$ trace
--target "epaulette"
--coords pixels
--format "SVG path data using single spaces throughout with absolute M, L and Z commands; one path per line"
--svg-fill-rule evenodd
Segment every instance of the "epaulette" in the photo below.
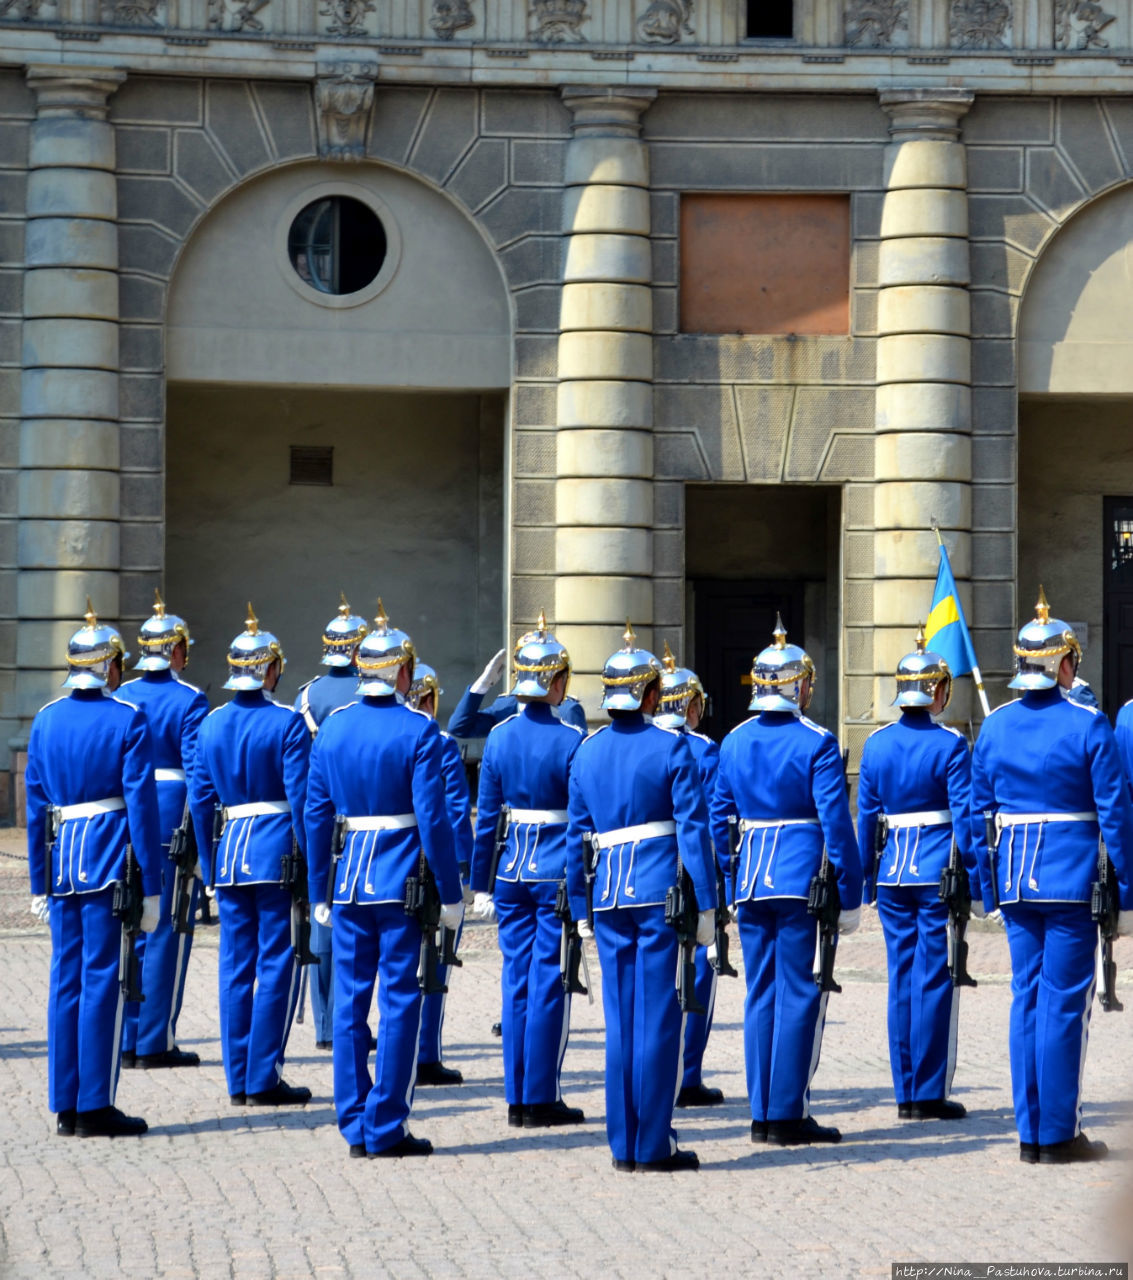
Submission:
M 967 743 L 966 735 L 954 727 L 944 724 L 938 724 L 936 727 L 944 730 L 952 734 L 966 743 Z
M 578 726 L 568 721 L 558 719 L 557 722 L 565 728 L 569 729 L 574 731 L 584 738 L 588 735 L 586 732 Z
M 830 731 L 814 722 L 801 713 L 798 717 L 798 721 L 821 736 L 831 736 Z
M 518 718 L 522 711 L 516 711 L 516 712 L 493 724 L 486 736 L 489 736 L 498 729 L 504 725 Z
M 650 727 L 677 737 L 683 736 L 682 731 L 679 729 L 670 728 L 652 723 Z
M 108 695 L 111 700 L 128 707 L 135 711 L 143 710 L 139 704 L 131 702 L 127 699 L 120 697 L 115 694 Z
M 1008 701 L 1010 702 L 1000 704 L 990 710 L 985 717 L 985 721 L 997 712 L 1007 706 L 1015 705 L 1021 699 L 1015 698 Z
M 874 728 L 867 737 L 867 742 L 873 737 L 887 729 L 894 727 L 899 721 L 891 721 Z
M 697 731 L 688 730 L 689 736 L 695 737 L 711 745 L 714 745 L 714 740 L 709 737 L 708 736 Z
M 327 715 L 326 719 L 329 719 L 343 711 L 347 710 L 358 704 L 351 702 L 335 708 Z
M 193 694 L 201 694 L 203 697 L 203 691 L 198 687 L 175 674 L 174 678 L 178 684 Z
M 227 706 L 231 703 L 225 703 L 210 710 L 205 717 L 206 719 L 223 710 Z
M 1100 708 L 1077 702 L 1069 698 L 1064 698 L 1063 702 L 1080 710 L 1088 712 L 1092 715 L 1096 715 L 1100 714 Z

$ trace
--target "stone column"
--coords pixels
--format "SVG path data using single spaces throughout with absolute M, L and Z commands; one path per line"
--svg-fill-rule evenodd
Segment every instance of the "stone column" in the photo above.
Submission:
M 114 126 L 107 119 L 109 97 L 126 77 L 122 71 L 61 65 L 31 65 L 26 76 L 38 104 L 29 146 L 22 364 L 18 560 L 18 714 L 27 719 L 57 690 L 67 637 L 82 619 L 88 592 L 100 617 L 116 618 L 119 606 L 118 276 Z
M 882 90 L 879 101 L 892 120 L 885 160 L 885 194 L 881 220 L 875 422 L 876 436 L 874 639 L 874 716 L 886 719 L 896 661 L 913 647 L 916 627 L 927 615 L 939 562 L 933 522 L 939 524 L 958 580 L 971 577 L 971 372 L 966 152 L 959 138 L 960 121 L 974 100 L 971 90 L 942 88 Z M 952 711 L 966 717 L 966 688 L 958 690 Z
M 573 690 L 595 716 L 600 693 L 597 676 L 630 617 L 644 646 L 651 644 L 653 551 L 652 328 L 651 264 L 648 149 L 641 139 L 640 117 L 657 95 L 652 89 L 566 87 L 562 98 L 573 115 L 573 135 L 567 149 L 564 209 L 564 264 L 558 356 L 557 457 L 554 624 L 572 655 L 578 679 Z

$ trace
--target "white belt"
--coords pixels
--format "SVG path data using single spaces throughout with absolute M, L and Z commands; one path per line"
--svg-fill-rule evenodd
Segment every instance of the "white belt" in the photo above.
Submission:
M 953 815 L 951 809 L 932 811 L 922 811 L 898 814 L 888 814 L 884 815 L 887 826 L 891 830 L 913 827 L 923 827 L 953 824 Z
M 518 825 L 546 825 L 567 823 L 569 813 L 565 810 L 535 809 L 524 809 L 510 808 L 508 812 L 508 818 L 510 823 Z
M 125 802 L 123 797 L 117 796 L 73 805 L 57 806 L 55 810 L 57 821 L 62 822 L 72 820 L 90 818 L 99 814 L 117 811 L 125 808 Z
M 226 821 L 235 820 L 240 818 L 291 813 L 291 807 L 288 801 L 284 800 L 258 802 L 229 806 L 224 808 L 224 817 Z
M 418 821 L 414 812 L 409 814 L 368 816 L 344 816 L 343 827 L 345 831 L 372 831 L 410 829 L 418 826 Z
M 183 769 L 171 768 L 155 768 L 154 773 L 154 777 L 156 781 L 161 782 L 175 781 L 182 782 L 186 782 L 186 774 Z
M 1084 812 L 1040 813 L 1014 814 L 996 813 L 996 822 L 999 827 L 1010 827 L 1035 824 L 1057 822 L 1097 822 L 1098 818 L 1096 811 Z
M 739 819 L 739 829 L 741 834 L 751 831 L 798 825 L 819 825 L 819 818 L 796 818 L 767 820 L 743 818 Z
M 675 821 L 667 820 L 643 823 L 597 834 L 597 848 L 606 849 L 622 844 L 633 843 L 648 839 L 672 835 L 677 831 Z

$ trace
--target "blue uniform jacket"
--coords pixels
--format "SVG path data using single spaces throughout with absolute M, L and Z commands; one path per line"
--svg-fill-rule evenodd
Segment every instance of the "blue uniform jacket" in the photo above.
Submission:
M 330 714 L 342 707 L 360 699 L 357 689 L 359 676 L 355 666 L 345 667 L 334 667 L 301 686 L 293 708 L 301 715 L 313 735 Z
M 676 821 L 676 833 L 598 850 L 595 863 L 594 910 L 664 905 L 667 890 L 677 882 L 678 858 L 692 879 L 698 906 L 703 911 L 716 905 L 716 883 L 706 809 L 699 771 L 686 735 L 656 727 L 639 713 L 631 713 L 596 732 L 579 746 L 570 774 L 567 876 L 571 911 L 575 919 L 585 919 L 586 898 L 582 856 L 583 837 L 654 821 Z
M 858 840 L 869 900 L 875 899 L 877 886 L 938 885 L 951 856 L 953 833 L 968 872 L 972 898 L 980 898 L 978 869 L 971 846 L 969 812 L 971 762 L 967 742 L 957 730 L 935 723 L 926 708 L 907 708 L 898 721 L 878 728 L 866 741 L 861 760 L 858 797 Z M 878 868 L 875 842 L 878 816 L 947 810 L 953 812 L 952 824 L 890 829 Z
M 473 839 L 472 834 L 470 793 L 459 745 L 451 735 L 441 730 L 442 746 L 442 766 L 445 788 L 446 808 L 453 831 L 455 852 L 459 867 L 466 870 L 471 860 Z
M 498 817 L 502 804 L 515 809 L 567 810 L 571 764 L 584 736 L 578 728 L 556 717 L 548 703 L 530 703 L 490 732 L 486 743 L 480 771 L 471 885 L 475 892 L 487 891 Z M 565 876 L 567 826 L 565 822 L 538 825 L 512 823 L 499 861 L 497 879 L 507 882 L 558 881 Z
M 494 727 L 517 714 L 521 705 L 515 695 L 507 694 L 497 697 L 486 711 L 479 710 L 485 695 L 474 692 L 468 687 L 450 716 L 447 727 L 448 732 L 457 738 L 472 739 L 486 737 Z M 588 727 L 584 710 L 575 698 L 565 697 L 561 705 L 554 709 L 553 715 L 586 733 Z
M 700 776 L 706 805 L 710 805 L 714 793 L 720 757 L 719 746 L 710 738 L 686 727 L 683 731 L 695 756 Z
M 442 901 L 448 905 L 462 900 L 452 824 L 446 807 L 442 737 L 436 721 L 390 697 L 367 697 L 336 712 L 321 726 L 312 755 L 306 815 L 310 901 L 317 903 L 326 901 L 335 815 L 370 817 L 416 814 L 418 826 L 391 830 L 349 832 L 333 885 L 332 902 L 373 904 L 404 902 L 406 878 L 417 874 L 421 850 L 435 876 Z
M 736 889 L 736 901 L 808 897 L 810 881 L 820 868 L 824 844 L 835 872 L 843 910 L 853 910 L 861 905 L 863 882 L 861 864 L 846 795 L 844 770 L 835 736 L 803 716 L 785 712 L 764 712 L 738 725 L 724 739 L 711 811 L 714 842 L 722 863 L 728 858 L 728 817 L 777 822 L 791 819 L 812 821 L 748 831 L 741 842 Z
M 1133 811 L 1113 731 L 1102 712 L 1064 698 L 1057 688 L 1033 692 L 998 708 L 985 720 L 973 755 L 971 801 L 972 842 L 980 865 L 980 882 L 986 909 L 993 909 L 994 903 L 984 811 L 1012 814 L 1097 812 L 1098 821 L 1030 823 L 1003 828 L 995 857 L 995 885 L 1000 903 L 1037 902 L 1088 903 L 1097 873 L 1099 829 L 1116 870 L 1122 910 L 1133 908 L 1133 885 L 1129 876 L 1133 854 Z
M 102 891 L 124 874 L 126 843 L 131 841 L 142 876 L 144 894 L 151 897 L 161 893 L 163 859 L 155 784 L 152 740 L 143 710 L 101 689 L 74 691 L 42 708 L 33 721 L 29 742 L 26 778 L 29 871 L 31 894 L 61 896 Z M 122 796 L 126 808 L 64 822 L 54 841 L 49 884 L 44 851 L 48 807 L 67 806 Z
M 1131 798 L 1133 795 L 1133 699 L 1122 706 L 1117 715 L 1115 729 L 1116 739 L 1125 776 L 1130 789 Z
M 195 759 L 200 726 L 209 710 L 207 698 L 199 689 L 167 670 L 146 673 L 121 687 L 121 696 L 144 709 L 152 737 L 155 770 L 168 769 L 185 771 L 186 780 L 157 780 L 160 833 L 163 844 L 168 845 L 173 829 L 180 826 L 184 816 L 189 777 Z M 198 850 L 205 848 L 211 838 L 211 824 L 203 830 L 194 823 Z
M 269 801 L 288 801 L 291 812 L 234 818 L 226 822 L 215 854 L 207 845 L 202 847 L 202 867 L 207 882 L 226 886 L 280 882 L 281 858 L 291 852 L 293 834 L 303 848 L 303 819 L 311 738 L 303 719 L 259 691 L 237 691 L 230 702 L 208 714 L 201 726 L 189 797 L 198 831 L 211 824 L 215 805 L 232 806 Z

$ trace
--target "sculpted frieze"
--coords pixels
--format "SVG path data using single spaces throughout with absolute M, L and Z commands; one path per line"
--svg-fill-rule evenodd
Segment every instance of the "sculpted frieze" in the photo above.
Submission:
M 639 38 L 645 42 L 671 44 L 680 42 L 682 34 L 695 35 L 692 23 L 693 0 L 652 0 L 645 12 L 638 18 L 636 26 Z

